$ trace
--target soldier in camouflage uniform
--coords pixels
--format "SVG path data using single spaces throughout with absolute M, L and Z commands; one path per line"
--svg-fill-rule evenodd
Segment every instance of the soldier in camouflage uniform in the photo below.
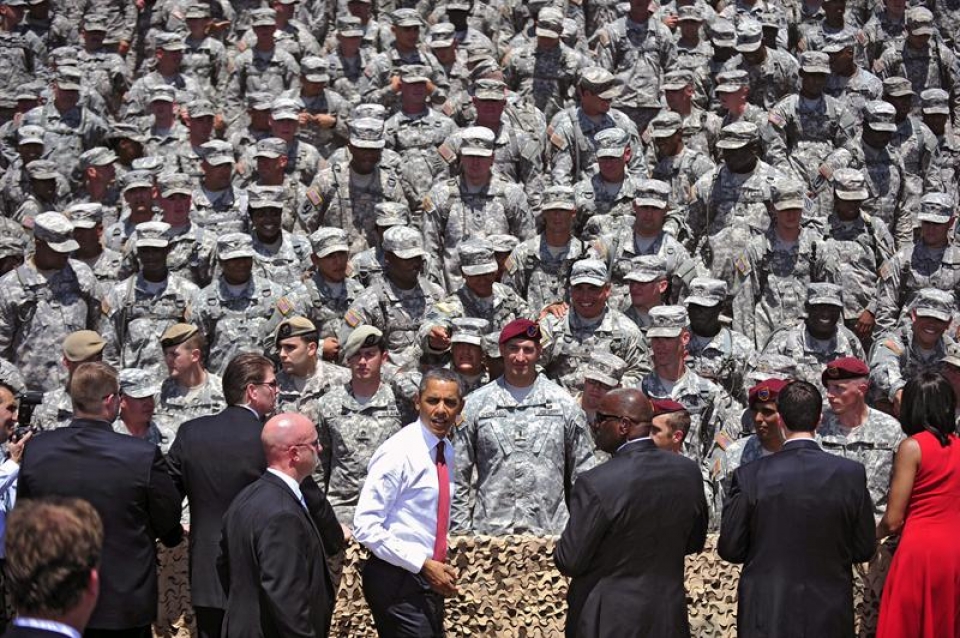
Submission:
M 860 358 L 847 357 L 833 362 L 823 370 L 821 382 L 827 388 L 826 397 L 829 407 L 824 410 L 820 424 L 817 429 L 820 445 L 824 451 L 861 463 L 866 469 L 868 489 L 873 503 L 875 518 L 879 521 L 886 509 L 894 456 L 897 446 L 905 438 L 898 420 L 866 405 L 866 397 L 869 389 L 868 368 Z
M 629 264 L 629 270 L 624 277 L 624 284 L 628 286 L 629 295 L 621 303 L 621 308 L 625 315 L 640 328 L 641 332 L 645 337 L 651 322 L 649 313 L 652 308 L 666 304 L 666 297 L 669 286 L 665 260 L 658 255 L 642 255 L 633 258 Z M 649 351 L 649 345 L 645 338 L 643 347 Z
M 955 202 L 960 203 L 960 154 L 960 138 L 955 127 L 948 126 L 950 116 L 949 95 L 941 89 L 929 89 L 921 92 L 922 116 L 923 121 L 935 136 L 937 141 L 937 153 L 935 170 L 939 171 L 939 178 L 944 187 L 944 192 L 952 196 Z
M 384 254 L 382 248 L 382 240 L 383 234 L 389 227 L 409 225 L 410 216 L 409 211 L 404 203 L 384 202 L 375 205 L 376 216 L 375 223 L 377 241 L 376 245 L 350 257 L 347 270 L 349 276 L 364 287 L 370 286 L 375 277 L 381 276 L 384 269 Z
M 187 32 L 184 42 L 185 47 L 181 65 L 184 73 L 196 80 L 204 94 L 212 98 L 222 95 L 226 90 L 229 77 L 230 63 L 224 43 L 209 34 L 212 21 L 210 5 L 198 2 L 189 4 L 184 13 Z
M 183 53 L 186 47 L 183 36 L 175 33 L 159 33 L 156 39 L 156 69 L 135 80 L 125 96 L 122 111 L 123 119 L 131 119 L 148 114 L 148 103 L 153 88 L 162 85 L 172 86 L 175 90 L 175 102 L 184 105 L 196 99 L 207 97 L 199 83 L 191 76 L 183 73 L 182 65 Z
M 669 184 L 671 192 L 667 202 L 672 210 L 684 210 L 690 204 L 694 186 L 700 177 L 713 171 L 715 166 L 709 154 L 685 145 L 685 132 L 682 117 L 673 111 L 665 110 L 652 119 L 647 129 L 654 152 L 651 174 L 652 178 Z M 686 231 L 681 220 L 670 220 L 680 234 Z
M 226 141 L 232 144 L 241 157 L 246 158 L 250 152 L 250 148 L 255 146 L 258 141 L 272 136 L 270 129 L 270 109 L 275 97 L 269 93 L 256 91 L 247 94 L 245 102 L 246 111 L 240 114 L 230 115 L 233 119 L 225 137 Z M 238 172 L 247 176 L 252 170 L 241 162 L 237 168 Z
M 350 103 L 341 95 L 328 87 L 330 79 L 327 61 L 323 58 L 315 56 L 307 56 L 301 62 L 300 90 L 297 96 L 303 104 L 303 109 L 300 113 L 300 127 L 298 136 L 318 150 L 323 158 L 328 158 L 335 149 L 343 145 L 349 136 L 347 121 Z
M 118 376 L 120 405 L 117 417 L 112 425 L 115 432 L 136 437 L 158 446 L 163 454 L 167 453 L 173 441 L 165 439 L 153 417 L 155 406 L 155 396 L 159 393 L 160 385 L 154 376 L 149 371 L 134 369 L 120 370 Z
M 604 396 L 612 390 L 621 387 L 622 376 L 626 370 L 626 363 L 617 356 L 605 351 L 596 351 L 591 354 L 583 369 L 583 391 L 574 397 L 586 415 L 587 422 L 596 444 L 596 419 L 599 405 Z M 610 456 L 600 450 L 595 450 L 599 461 L 607 460 Z
M 344 343 L 349 332 L 361 324 L 373 325 L 384 333 L 391 361 L 399 366 L 415 367 L 420 357 L 417 333 L 429 307 L 445 294 L 440 287 L 420 279 L 425 253 L 422 238 L 418 232 L 408 227 L 391 227 L 384 233 L 383 246 L 387 267 L 382 278 L 378 278 L 373 285 L 360 294 L 344 315 L 338 334 L 340 343 Z
M 328 63 L 330 78 L 329 85 L 353 105 L 361 102 L 360 85 L 364 70 L 369 66 L 371 52 L 369 48 L 361 46 L 363 31 L 359 18 L 349 15 L 337 17 L 336 26 L 336 34 L 337 44 L 335 49 L 327 55 L 326 59 Z
M 254 253 L 251 236 L 240 233 L 230 233 L 219 237 L 217 241 L 217 257 L 222 273 L 198 294 L 195 305 L 189 308 L 187 319 L 200 326 L 209 345 L 208 362 L 212 371 L 221 372 L 232 357 L 245 352 L 261 352 L 282 319 L 299 311 L 296 297 L 286 296 L 287 291 L 278 284 L 253 273 Z
M 320 336 L 316 326 L 308 318 L 297 316 L 282 321 L 277 328 L 275 343 L 281 369 L 277 374 L 277 412 L 299 412 L 317 423 L 325 396 L 331 389 L 349 381 L 350 375 L 346 369 L 321 359 Z
M 915 94 L 908 79 L 901 77 L 887 77 L 884 81 L 884 100 L 894 106 L 896 113 L 894 120 L 897 127 L 890 144 L 899 154 L 904 164 L 907 184 L 911 191 L 917 195 L 934 190 L 943 191 L 943 186 L 938 180 L 939 176 L 937 172 L 929 169 L 935 166 L 936 140 L 933 134 L 912 111 Z
M 101 95 L 113 115 L 120 107 L 120 98 L 128 90 L 129 84 L 127 67 L 122 57 L 106 48 L 103 44 L 108 28 L 105 16 L 93 14 L 85 17 L 81 30 L 83 47 L 77 54 L 77 67 L 84 73 L 84 85 L 91 88 Z
M 135 254 L 139 272 L 109 288 L 104 294 L 103 309 L 104 314 L 103 333 L 107 343 L 105 357 L 115 367 L 147 370 L 160 377 L 165 371 L 159 336 L 170 326 L 184 321 L 187 309 L 199 292 L 199 288 L 191 282 L 168 272 L 167 265 L 169 225 L 162 222 L 146 222 L 137 226 Z
M 550 313 L 541 322 L 543 349 L 542 363 L 545 374 L 572 393 L 582 390 L 582 366 L 594 351 L 608 351 L 624 360 L 627 364 L 623 384 L 636 385 L 645 373 L 649 371 L 650 365 L 642 335 L 638 327 L 622 313 L 607 304 L 611 291 L 606 263 L 586 258 L 577 262 L 572 267 L 570 279 L 570 308 L 562 318 Z
M 690 337 L 686 310 L 677 306 L 660 306 L 650 309 L 651 325 L 646 334 L 651 344 L 653 370 L 642 381 L 640 388 L 646 396 L 652 399 L 671 399 L 680 403 L 690 413 L 691 419 L 690 431 L 684 440 L 682 454 L 700 463 L 709 458 L 718 441 L 740 438 L 740 414 L 743 408 L 719 386 L 686 367 L 685 360 L 685 349 Z
M 72 254 L 72 259 L 82 262 L 91 268 L 100 286 L 104 290 L 131 273 L 122 265 L 123 256 L 120 252 L 104 247 L 100 240 L 103 234 L 103 207 L 97 203 L 82 203 L 70 206 L 64 212 L 73 225 L 74 229 L 73 235 L 80 247 Z
M 301 234 L 288 232 L 282 228 L 283 201 L 281 187 L 253 186 L 248 189 L 252 244 L 255 253 L 254 262 L 254 273 L 279 285 L 288 290 L 298 286 L 304 274 L 309 267 L 309 258 L 311 251 L 309 240 Z
M 167 236 L 170 241 L 170 251 L 167 261 L 168 268 L 173 273 L 183 277 L 202 287 L 208 283 L 212 277 L 215 237 L 191 220 L 193 183 L 188 175 L 181 173 L 167 173 L 159 176 L 157 186 L 160 196 L 158 202 L 162 211 L 161 220 L 171 226 Z
M 43 129 L 37 126 L 26 125 L 18 127 L 16 135 L 16 152 L 10 156 L 9 161 L 0 180 L 0 213 L 3 217 L 12 218 L 30 190 L 30 179 L 25 167 L 30 163 L 41 158 L 44 154 L 45 150 L 43 137 L 44 133 Z M 62 185 L 65 192 L 69 188 L 61 176 Z
M 646 168 L 641 164 L 638 168 L 642 169 L 639 175 L 629 175 L 628 167 L 632 152 L 629 134 L 618 126 L 600 131 L 595 137 L 597 166 L 590 177 L 586 177 L 575 185 L 575 201 L 578 214 L 574 228 L 581 239 L 594 238 L 598 235 L 614 234 L 630 222 L 629 217 L 633 212 L 633 201 L 637 194 L 637 180 L 646 176 Z
M 79 246 L 72 236 L 73 226 L 61 213 L 42 213 L 34 219 L 33 237 L 35 246 L 33 255 L 19 267 L 0 278 L 0 356 L 17 366 L 23 375 L 27 389 L 47 391 L 62 385 L 63 380 L 59 371 L 58 346 L 70 332 L 83 329 L 98 330 L 100 322 L 100 301 L 97 282 L 91 270 L 84 264 L 68 260 L 69 254 Z
M 114 250 L 122 250 L 132 234 L 137 224 L 152 221 L 159 212 L 154 206 L 154 182 L 152 174 L 145 170 L 131 170 L 123 175 L 119 182 L 123 200 L 120 219 L 105 230 L 104 245 Z
M 247 216 L 247 193 L 233 185 L 235 158 L 233 145 L 225 141 L 213 139 L 201 145 L 199 150 L 202 160 L 200 164 L 201 176 L 199 183 L 192 194 L 191 203 L 193 208 L 191 215 L 195 223 L 209 232 L 218 235 L 230 232 L 243 232 L 248 229 Z
M 248 197 L 250 191 L 262 188 L 277 191 L 282 205 L 281 226 L 286 231 L 303 231 L 298 214 L 306 199 L 306 187 L 298 182 L 296 178 L 286 174 L 285 169 L 288 161 L 286 141 L 276 137 L 267 137 L 260 140 L 253 146 L 252 155 L 254 170 L 250 176 L 253 180 L 247 185 Z
M 484 127 L 470 127 L 462 132 L 463 145 L 461 149 L 461 176 L 435 185 L 424 200 L 423 238 L 428 254 L 441 255 L 447 290 L 455 290 L 461 282 L 456 248 L 462 240 L 475 236 L 482 237 L 493 234 L 509 233 L 523 240 L 533 237 L 535 231 L 532 216 L 526 204 L 526 196 L 518 185 L 507 182 L 492 172 L 495 137 L 492 131 Z
M 772 334 L 763 351 L 764 355 L 778 354 L 793 359 L 796 366 L 795 377 L 819 387 L 820 378 L 818 374 L 827 363 L 840 358 L 849 356 L 865 359 L 864 351 L 855 334 L 839 323 L 843 307 L 841 288 L 835 284 L 825 283 L 812 283 L 807 287 L 806 302 L 804 307 L 805 317 L 796 325 L 785 327 Z
M 86 151 L 79 157 L 79 167 L 82 177 L 81 185 L 72 203 L 95 203 L 103 207 L 103 215 L 105 223 L 112 223 L 119 218 L 120 200 L 120 193 L 117 183 L 117 171 L 116 167 L 117 155 L 109 149 L 101 146 Z
M 179 166 L 181 148 L 190 135 L 187 127 L 180 122 L 175 111 L 175 88 L 164 84 L 155 86 L 150 90 L 148 106 L 152 120 L 144 135 L 143 151 L 145 155 L 160 158 L 168 170 L 177 170 Z M 192 147 L 188 145 L 185 152 L 192 151 Z
M 566 500 L 577 477 L 595 465 L 594 447 L 583 412 L 565 390 L 538 372 L 535 364 L 541 352 L 539 328 L 532 321 L 518 320 L 505 327 L 499 339 L 504 361 L 504 376 L 472 392 L 462 414 L 463 424 L 454 431 L 454 447 L 456 451 L 456 482 L 465 488 L 454 493 L 451 514 L 451 531 L 494 535 L 517 534 L 556 535 L 562 531 L 568 519 Z
M 322 342 L 322 357 L 334 361 L 338 359 L 340 345 L 337 337 L 337 333 L 341 319 L 363 290 L 364 286 L 352 278 L 347 278 L 349 252 L 346 234 L 339 228 L 321 227 L 310 236 L 312 248 L 311 262 L 314 266 L 313 272 L 302 281 L 305 288 L 306 315 L 317 326 Z
M 859 44 L 855 35 L 847 30 L 827 37 L 822 49 L 829 57 L 831 72 L 827 79 L 825 93 L 839 100 L 844 107 L 858 122 L 862 122 L 864 109 L 866 102 L 881 99 L 883 91 L 882 81 L 859 63 L 855 56 Z
M 782 49 L 767 47 L 763 41 L 762 26 L 754 20 L 748 18 L 740 20 L 737 26 L 737 38 L 736 49 L 738 54 L 729 59 L 724 65 L 723 70 L 741 69 L 749 73 L 751 90 L 750 99 L 752 103 L 764 109 L 769 109 L 782 99 L 794 92 L 799 84 L 798 79 L 799 66 L 795 58 Z
M 551 186 L 543 193 L 543 209 L 541 216 L 544 226 L 544 232 L 518 244 L 505 263 L 505 272 L 500 281 L 514 289 L 529 305 L 533 310 L 538 311 L 551 304 L 568 300 L 570 270 L 576 261 L 585 257 L 586 247 L 582 241 L 573 234 L 573 227 L 577 214 L 573 190 L 565 186 Z
M 277 47 L 287 52 L 299 63 L 306 57 L 320 55 L 321 51 L 319 42 L 304 24 L 293 18 L 296 7 L 296 0 L 274 0 L 268 4 L 275 11 L 276 27 L 273 36 Z M 255 45 L 257 41 L 255 29 L 251 29 L 245 33 L 237 43 L 238 50 L 243 51 Z
M 30 424 L 44 430 L 50 430 L 68 426 L 74 417 L 73 402 L 67 390 L 73 373 L 81 363 L 101 361 L 105 342 L 98 333 L 88 330 L 79 330 L 68 335 L 62 344 L 63 366 L 66 373 L 66 380 L 63 386 L 44 392 L 42 402 L 36 407 Z
M 463 381 L 465 387 L 464 396 L 469 396 L 469 394 L 493 380 L 485 364 L 483 345 L 484 337 L 496 338 L 499 334 L 489 332 L 489 323 L 484 319 L 465 317 L 459 317 L 451 320 L 450 353 L 450 368 L 457 372 Z
M 745 336 L 722 325 L 720 318 L 721 308 L 727 297 L 727 284 L 721 280 L 697 277 L 691 281 L 688 295 L 684 301 L 690 319 L 690 339 L 687 345 L 687 364 L 699 375 L 720 385 L 733 397 L 739 401 L 743 401 L 746 388 L 746 374 L 758 354 L 752 342 Z
M 920 233 L 916 242 L 903 247 L 881 266 L 878 288 L 877 323 L 881 331 L 892 331 L 904 323 L 918 291 L 924 288 L 934 288 L 960 295 L 960 248 L 950 240 L 951 230 L 955 220 L 954 205 L 950 197 L 941 193 L 929 193 L 923 197 L 917 218 L 920 223 Z
M 675 113 L 682 118 L 682 135 L 685 145 L 704 154 L 713 153 L 722 125 L 721 117 L 700 107 L 694 100 L 695 92 L 695 76 L 691 71 L 678 69 L 667 72 L 664 76 L 662 86 L 668 113 Z
M 17 206 L 10 217 L 14 220 L 28 228 L 31 220 L 44 211 L 63 209 L 67 205 L 69 188 L 63 174 L 59 171 L 55 162 L 51 160 L 34 160 L 25 166 L 28 179 L 29 189 L 23 193 L 24 198 Z
M 871 403 L 879 409 L 899 414 L 903 388 L 908 380 L 923 372 L 939 370 L 941 360 L 956 341 L 946 333 L 956 313 L 956 301 L 953 293 L 931 288 L 918 290 L 910 315 L 910 326 L 888 333 L 878 341 L 870 354 Z
M 292 55 L 277 45 L 275 38 L 276 14 L 273 9 L 255 9 L 250 12 L 251 27 L 256 36 L 256 43 L 236 56 L 228 87 L 224 108 L 228 113 L 236 115 L 245 103 L 248 94 L 263 91 L 278 97 L 286 91 L 298 89 L 299 66 Z

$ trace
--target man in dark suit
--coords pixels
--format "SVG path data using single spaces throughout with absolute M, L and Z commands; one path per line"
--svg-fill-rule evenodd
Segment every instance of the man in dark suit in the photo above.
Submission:
M 6 566 L 9 594 L 18 616 L 2 638 L 62 638 L 83 631 L 97 603 L 99 590 L 99 572 L 104 536 L 103 525 L 97 512 L 88 502 L 78 499 L 21 501 L 10 517 L 7 541 L 10 558 Z
M 229 407 L 218 414 L 202 417 L 186 422 L 180 427 L 168 455 L 172 475 L 181 494 L 188 499 L 190 510 L 190 571 L 191 593 L 200 638 L 220 638 L 226 600 L 216 570 L 223 514 L 240 491 L 260 477 L 267 466 L 261 439 L 264 417 L 274 410 L 278 385 L 272 361 L 263 356 L 251 353 L 239 355 L 230 361 L 223 375 L 223 392 Z M 330 551 L 339 551 L 343 544 L 343 533 L 329 505 L 311 478 L 304 486 L 305 495 Z
M 570 504 L 570 519 L 555 549 L 555 562 L 561 573 L 573 577 L 568 590 L 567 637 L 614 637 L 675 638 L 689 635 L 684 583 L 684 555 L 702 551 L 706 537 L 708 512 L 700 471 L 693 461 L 656 447 L 650 437 L 652 405 L 638 389 L 616 389 L 607 394 L 599 405 L 594 426 L 597 447 L 613 455 L 610 460 L 580 476 L 574 486 Z
M 158 537 L 168 546 L 175 546 L 182 538 L 180 498 L 158 446 L 143 440 L 114 432 L 111 426 L 119 410 L 119 389 L 116 371 L 106 363 L 92 362 L 79 365 L 70 380 L 69 389 L 75 416 L 69 427 L 37 434 L 25 451 L 19 478 L 18 501 L 53 496 L 82 498 L 90 502 L 102 518 L 106 530 L 100 579 L 101 596 L 84 636 L 148 637 L 156 616 L 158 592 L 156 542 Z
M 729 496 L 724 504 L 718 550 L 723 559 L 744 565 L 739 582 L 738 627 L 739 638 L 825 636 L 840 638 L 854 636 L 852 564 L 870 560 L 875 548 L 875 529 L 871 499 L 867 488 L 865 468 L 861 464 L 824 452 L 813 437 L 820 420 L 822 400 L 819 390 L 808 382 L 794 381 L 779 392 L 778 409 L 786 440 L 780 452 L 740 467 L 734 473 Z
M 313 473 L 319 460 L 320 446 L 316 425 L 300 414 L 281 414 L 267 421 L 261 437 L 268 464 L 266 472 L 238 495 L 224 515 L 218 567 L 227 600 L 222 634 L 231 638 L 317 638 L 328 635 L 334 600 L 334 593 L 320 534 L 308 512 L 300 484 Z

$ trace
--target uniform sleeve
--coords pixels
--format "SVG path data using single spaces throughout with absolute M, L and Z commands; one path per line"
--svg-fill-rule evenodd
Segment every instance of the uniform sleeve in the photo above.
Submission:
M 566 442 L 567 442 L 566 459 L 565 493 L 570 494 L 571 488 L 581 474 L 591 469 L 596 465 L 595 446 L 588 430 L 585 412 L 578 406 L 574 404 L 572 413 L 568 419 Z
M 455 483 L 457 487 L 454 493 L 451 506 L 451 522 L 450 529 L 451 533 L 469 533 L 472 529 L 473 512 L 470 504 L 475 500 L 476 486 L 473 480 L 474 469 L 476 464 L 476 415 L 469 401 L 463 415 L 464 421 L 454 432 L 454 448 L 456 453 L 455 468 Z
M 900 311 L 900 263 L 902 259 L 902 254 L 898 253 L 882 264 L 879 270 L 879 278 L 877 288 L 876 321 L 879 332 L 890 331 L 895 328 Z
M 874 388 L 892 403 L 897 392 L 905 386 L 907 382 L 903 379 L 900 364 L 900 357 L 903 352 L 904 347 L 900 340 L 891 335 L 889 335 L 876 342 L 873 348 L 870 359 L 870 372 L 869 379 Z

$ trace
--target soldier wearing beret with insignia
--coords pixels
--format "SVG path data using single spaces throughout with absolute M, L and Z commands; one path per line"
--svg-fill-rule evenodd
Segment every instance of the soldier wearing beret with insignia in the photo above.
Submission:
M 321 406 L 321 399 L 332 387 L 346 382 L 349 378 L 348 371 L 340 366 L 323 360 L 320 355 L 319 329 L 310 319 L 300 316 L 294 316 L 281 322 L 276 330 L 275 345 L 281 367 L 277 374 L 278 387 L 277 412 L 298 412 L 315 421 Z

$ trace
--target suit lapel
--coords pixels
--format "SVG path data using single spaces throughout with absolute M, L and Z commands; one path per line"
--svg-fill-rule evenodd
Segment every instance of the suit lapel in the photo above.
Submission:
M 304 504 L 297 497 L 287 484 L 281 479 L 272 473 L 268 471 L 263 474 L 263 480 L 274 485 L 284 493 L 286 498 L 290 499 L 304 516 L 310 526 L 316 534 L 318 539 L 320 539 L 319 531 Z

